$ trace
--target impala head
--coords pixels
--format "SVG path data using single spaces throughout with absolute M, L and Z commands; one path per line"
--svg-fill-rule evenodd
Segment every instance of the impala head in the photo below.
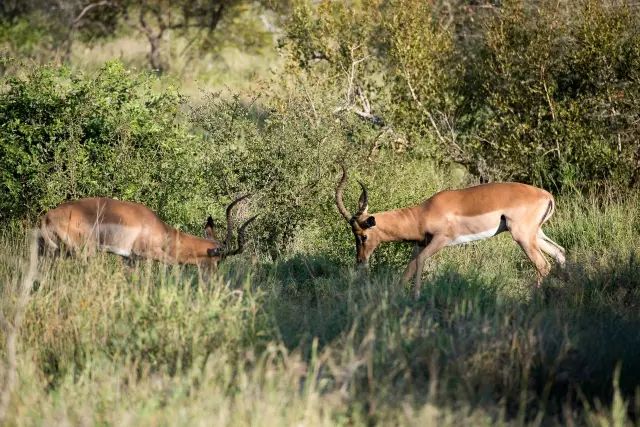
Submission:
M 368 193 L 365 185 L 359 181 L 362 190 L 358 204 L 358 208 L 355 214 L 351 215 L 344 205 L 342 198 L 343 191 L 347 181 L 347 176 L 346 169 L 342 165 L 342 177 L 336 189 L 336 204 L 340 213 L 350 225 L 355 238 L 356 246 L 356 260 L 358 264 L 367 264 L 370 255 L 380 243 L 380 239 L 376 225 L 376 218 L 372 215 L 368 214 Z
M 204 233 L 206 239 L 211 240 L 211 247 L 207 251 L 209 262 L 205 263 L 215 268 L 220 261 L 226 257 L 238 254 L 244 250 L 245 236 L 245 229 L 256 219 L 257 215 L 250 218 L 246 221 L 238 228 L 237 243 L 235 248 L 232 247 L 233 230 L 232 227 L 231 211 L 235 205 L 250 195 L 245 195 L 236 199 L 229 204 L 226 209 L 226 235 L 223 241 L 219 240 L 215 232 L 214 222 L 211 216 L 209 216 L 205 225 Z

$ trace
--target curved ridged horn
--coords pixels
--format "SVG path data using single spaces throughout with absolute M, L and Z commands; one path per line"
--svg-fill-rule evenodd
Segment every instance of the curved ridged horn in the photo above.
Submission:
M 362 189 L 362 192 L 359 198 L 358 206 L 358 210 L 356 214 L 354 215 L 357 217 L 363 214 L 366 214 L 368 210 L 368 194 L 366 186 L 362 182 L 358 180 L 359 183 Z
M 345 168 L 343 164 L 341 164 L 342 172 L 342 176 L 337 186 L 335 195 L 337 208 L 346 221 L 348 222 L 351 220 L 352 216 L 349 212 L 345 207 L 343 201 L 343 191 L 347 181 L 347 173 Z
M 249 219 L 242 224 L 243 225 L 238 228 L 237 247 L 235 250 L 226 252 L 226 256 L 236 255 L 240 253 L 244 250 L 245 238 L 245 230 L 259 215 L 255 215 Z
M 236 199 L 229 204 L 226 209 L 226 219 L 227 225 L 226 238 L 224 244 L 225 247 L 228 247 L 231 242 L 233 235 L 231 215 L 231 211 L 236 204 L 248 197 L 249 197 L 250 193 L 240 197 Z

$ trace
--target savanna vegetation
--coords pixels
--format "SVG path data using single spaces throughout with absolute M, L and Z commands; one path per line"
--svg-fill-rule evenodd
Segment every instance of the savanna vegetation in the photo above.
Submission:
M 0 420 L 7 425 L 78 424 L 138 425 L 193 424 L 238 425 L 635 425 L 640 415 L 640 9 L 635 3 L 614 0 L 510 1 L 229 1 L 209 2 L 32 0 L 3 2 L 0 6 L 0 313 Z M 557 269 L 535 290 L 535 270 L 509 235 L 440 251 L 427 265 L 421 299 L 397 282 L 412 248 L 404 244 L 385 245 L 376 252 L 368 275 L 353 268 L 354 240 L 333 202 L 340 161 L 369 187 L 371 212 L 418 203 L 440 190 L 499 180 L 515 180 L 541 186 L 556 194 L 557 209 L 545 232 L 568 250 L 567 269 Z M 222 219 L 225 204 L 242 194 L 251 193 L 238 216 L 261 215 L 251 226 L 246 253 L 230 260 L 206 283 L 196 268 L 141 262 L 131 270 L 110 254 L 87 260 L 66 258 L 35 260 L 30 231 L 41 214 L 65 200 L 98 195 L 144 203 L 177 228 L 200 235 L 207 214 Z M 359 190 L 352 179 L 344 197 L 354 207 Z

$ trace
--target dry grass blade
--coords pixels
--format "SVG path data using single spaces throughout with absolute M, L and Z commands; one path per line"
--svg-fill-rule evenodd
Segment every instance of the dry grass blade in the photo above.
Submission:
M 3 364 L 2 387 L 0 390 L 0 424 L 3 424 L 15 385 L 17 376 L 17 358 L 16 358 L 18 335 L 23 319 L 30 292 L 37 273 L 38 250 L 37 239 L 37 231 L 33 230 L 29 260 L 25 267 L 21 281 L 17 289 L 18 295 L 15 305 L 12 322 L 7 319 L 4 312 L 0 310 L 0 326 L 5 337 L 5 359 Z

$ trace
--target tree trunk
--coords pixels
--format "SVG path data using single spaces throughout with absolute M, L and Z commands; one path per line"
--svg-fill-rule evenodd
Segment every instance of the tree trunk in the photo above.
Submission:
M 150 35 L 148 37 L 150 45 L 150 51 L 148 57 L 151 68 L 161 74 L 167 70 L 167 66 L 162 62 L 161 55 L 161 39 L 162 35 L 161 32 L 158 36 Z

